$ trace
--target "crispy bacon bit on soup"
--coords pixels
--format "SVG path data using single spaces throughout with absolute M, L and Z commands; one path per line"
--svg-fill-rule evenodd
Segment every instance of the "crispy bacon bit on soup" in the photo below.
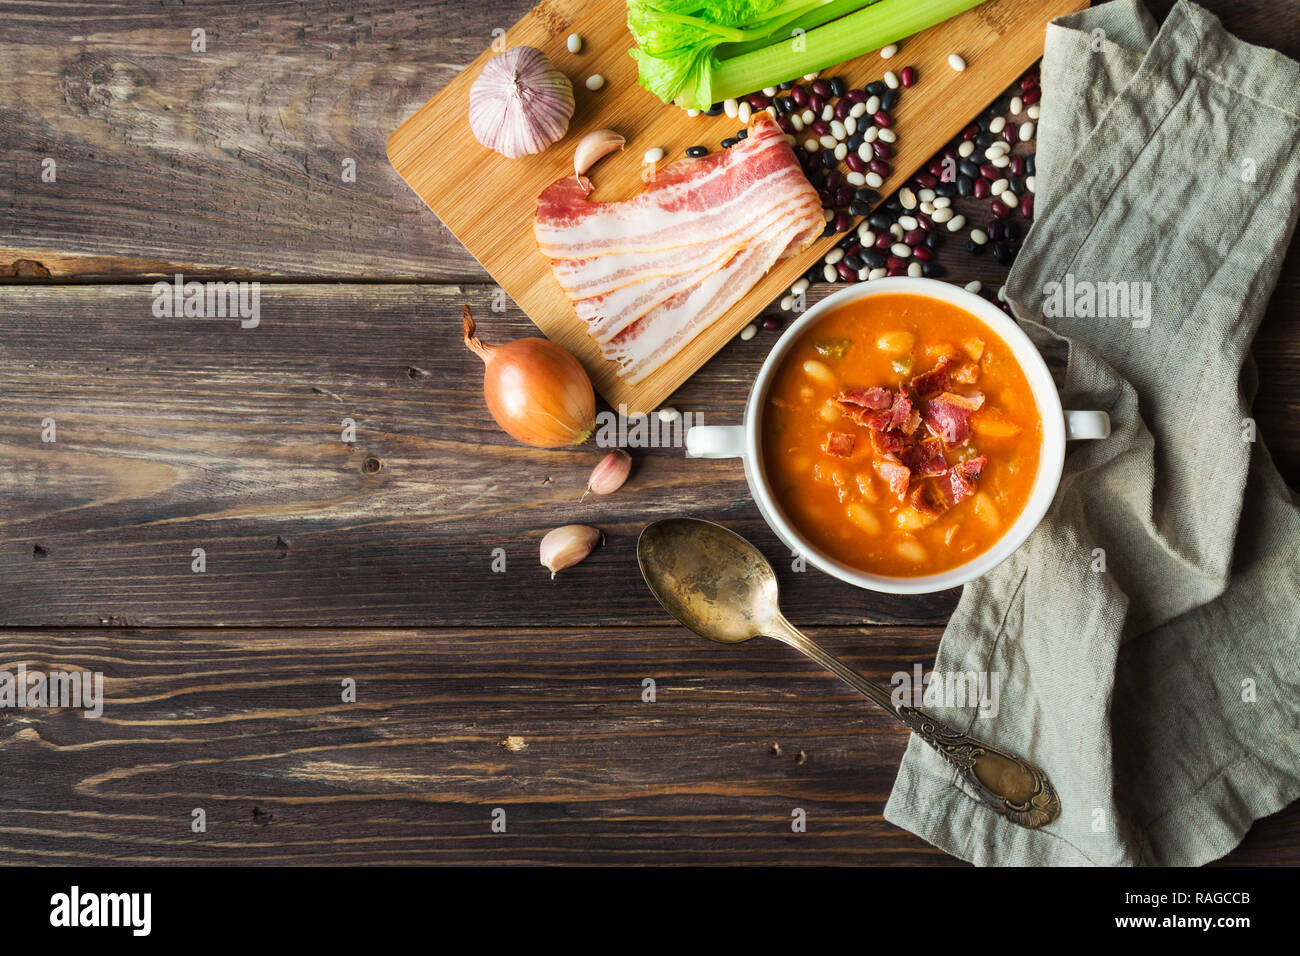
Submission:
M 762 436 L 766 472 L 778 501 L 789 520 L 821 551 L 860 570 L 893 576 L 933 575 L 965 563 L 992 546 L 1022 511 L 1035 481 L 1042 437 L 1041 419 L 1027 380 L 1007 345 L 977 317 L 942 301 L 912 294 L 878 294 L 843 306 L 821 319 L 801 336 L 780 364 L 763 411 Z M 833 355 L 816 343 L 828 341 L 840 343 Z M 820 480 L 830 469 L 843 480 Z M 812 361 L 816 376 L 804 369 Z

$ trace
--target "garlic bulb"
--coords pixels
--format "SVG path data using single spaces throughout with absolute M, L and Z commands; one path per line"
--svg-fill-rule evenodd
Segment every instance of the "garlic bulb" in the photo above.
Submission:
M 512 48 L 490 60 L 472 85 L 470 92 L 469 123 L 476 138 L 485 146 L 511 158 L 539 152 L 565 135 L 575 107 L 572 85 L 568 78 L 552 64 L 540 50 L 526 45 Z

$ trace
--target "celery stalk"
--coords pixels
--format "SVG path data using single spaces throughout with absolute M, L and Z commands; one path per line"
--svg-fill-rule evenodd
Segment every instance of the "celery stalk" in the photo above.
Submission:
M 740 42 L 727 42 L 717 48 L 716 55 L 719 60 L 726 59 L 766 47 L 779 39 L 788 39 L 796 28 L 808 31 L 879 0 L 826 0 L 813 9 L 795 14 L 785 22 L 776 24 L 768 28 L 766 37 Z
M 698 79 L 695 95 L 697 103 L 710 104 L 741 96 L 827 68 L 898 41 L 978 5 L 981 0 L 878 0 L 872 5 L 808 31 L 800 37 L 782 40 L 756 50 L 714 62 Z

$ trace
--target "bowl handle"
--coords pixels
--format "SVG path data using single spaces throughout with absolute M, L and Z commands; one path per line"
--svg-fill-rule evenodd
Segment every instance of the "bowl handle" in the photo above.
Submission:
M 1081 410 L 1066 410 L 1064 414 L 1066 435 L 1067 440 L 1102 439 L 1107 438 L 1110 434 L 1110 422 L 1109 415 L 1103 411 Z
M 744 456 L 745 444 L 745 428 L 741 426 L 695 426 L 686 433 L 686 448 L 688 457 L 703 458 L 738 458 Z

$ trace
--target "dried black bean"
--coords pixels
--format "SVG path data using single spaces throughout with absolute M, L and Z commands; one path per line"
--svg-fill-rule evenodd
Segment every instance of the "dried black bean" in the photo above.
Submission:
M 927 233 L 924 243 L 927 247 L 933 250 L 938 248 L 942 242 L 942 234 L 938 230 Z
M 849 254 L 844 257 L 842 261 L 852 270 L 857 271 L 863 268 L 864 264 L 862 256 L 854 254 Z
M 855 190 L 854 196 L 855 200 L 873 204 L 880 200 L 880 194 L 875 190 L 867 187 L 863 187 Z
M 1012 175 L 1009 179 L 1009 186 L 1013 193 L 1018 196 L 1024 196 L 1025 186 L 1023 177 L 1016 175 Z
M 1020 237 L 1020 227 L 1013 221 L 1004 221 L 1002 228 L 1002 235 L 1004 239 L 1011 240 L 1018 240 Z
M 867 216 L 870 212 L 872 207 L 870 203 L 855 200 L 850 203 L 848 207 L 850 215 L 857 217 Z
M 796 81 L 786 81 L 779 84 L 779 90 L 790 90 L 794 86 Z
M 1025 156 L 1025 175 L 1035 175 L 1035 154 L 1029 154 Z
M 980 131 L 988 131 L 993 115 L 987 111 L 976 120 L 976 124 Z
M 874 96 L 883 96 L 888 90 L 887 85 L 882 81 L 873 81 L 865 87 L 867 93 Z
M 888 230 L 893 222 L 893 218 L 882 212 L 877 212 L 869 216 L 868 222 L 872 229 L 878 232 L 882 230 Z
M 708 153 L 708 147 L 701 145 L 696 145 L 686 149 L 686 156 L 693 158 L 698 158 L 706 156 Z
M 886 210 L 896 213 L 900 213 L 904 210 L 901 201 L 897 195 L 892 195 L 883 205 Z
M 889 89 L 883 94 L 881 94 L 881 109 L 889 113 L 897 104 L 901 93 L 898 89 Z
M 739 140 L 743 140 L 747 138 L 748 134 L 748 128 L 744 128 L 737 131 L 736 138 Z
M 941 181 L 933 187 L 938 196 L 953 198 L 958 195 L 958 190 L 955 182 L 945 182 Z
M 993 255 L 995 260 L 1000 264 L 1007 265 L 1012 261 L 1013 255 L 1009 242 L 1004 241 L 993 243 Z
M 843 77 L 836 76 L 830 79 L 829 83 L 832 94 L 836 97 L 844 96 L 847 91 L 847 84 Z
M 1003 231 L 1004 226 L 1002 220 L 998 219 L 993 219 L 985 230 L 990 240 L 995 241 L 1002 239 L 1004 234 Z
M 945 269 L 937 262 L 930 261 L 921 263 L 922 277 L 933 278 L 938 277 L 944 274 Z
M 839 162 L 834 155 L 834 151 L 829 149 L 822 152 L 822 164 L 827 170 L 835 169 Z
M 734 137 L 729 137 L 721 140 L 721 147 L 724 149 L 728 149 L 737 144 L 738 140 Z
M 978 133 L 974 140 L 977 150 L 984 150 L 993 142 L 996 137 L 987 131 Z
M 863 132 L 856 132 L 846 141 L 849 152 L 856 152 L 863 144 L 865 140 L 865 136 Z
M 833 220 L 827 223 L 821 235 L 821 238 L 825 238 L 836 234 Z M 824 279 L 824 276 L 819 276 L 819 279 Z
M 977 243 L 972 240 L 968 240 L 966 246 L 966 251 L 972 255 L 981 255 L 985 251 L 987 244 L 981 244 Z
M 887 261 L 887 257 L 880 251 L 873 249 L 864 249 L 860 255 L 866 266 L 873 269 L 878 268 L 885 268 Z
M 972 194 L 973 188 L 973 178 L 964 174 L 958 177 L 957 184 L 957 191 L 959 196 L 964 197 L 968 197 Z
M 724 111 L 724 105 L 720 103 L 714 103 L 709 109 L 705 111 L 705 115 L 710 116 L 716 116 L 721 115 Z
M 972 182 L 976 179 L 980 178 L 980 173 L 979 166 L 970 160 L 962 160 L 959 164 L 959 171 L 961 175 L 969 178 Z

